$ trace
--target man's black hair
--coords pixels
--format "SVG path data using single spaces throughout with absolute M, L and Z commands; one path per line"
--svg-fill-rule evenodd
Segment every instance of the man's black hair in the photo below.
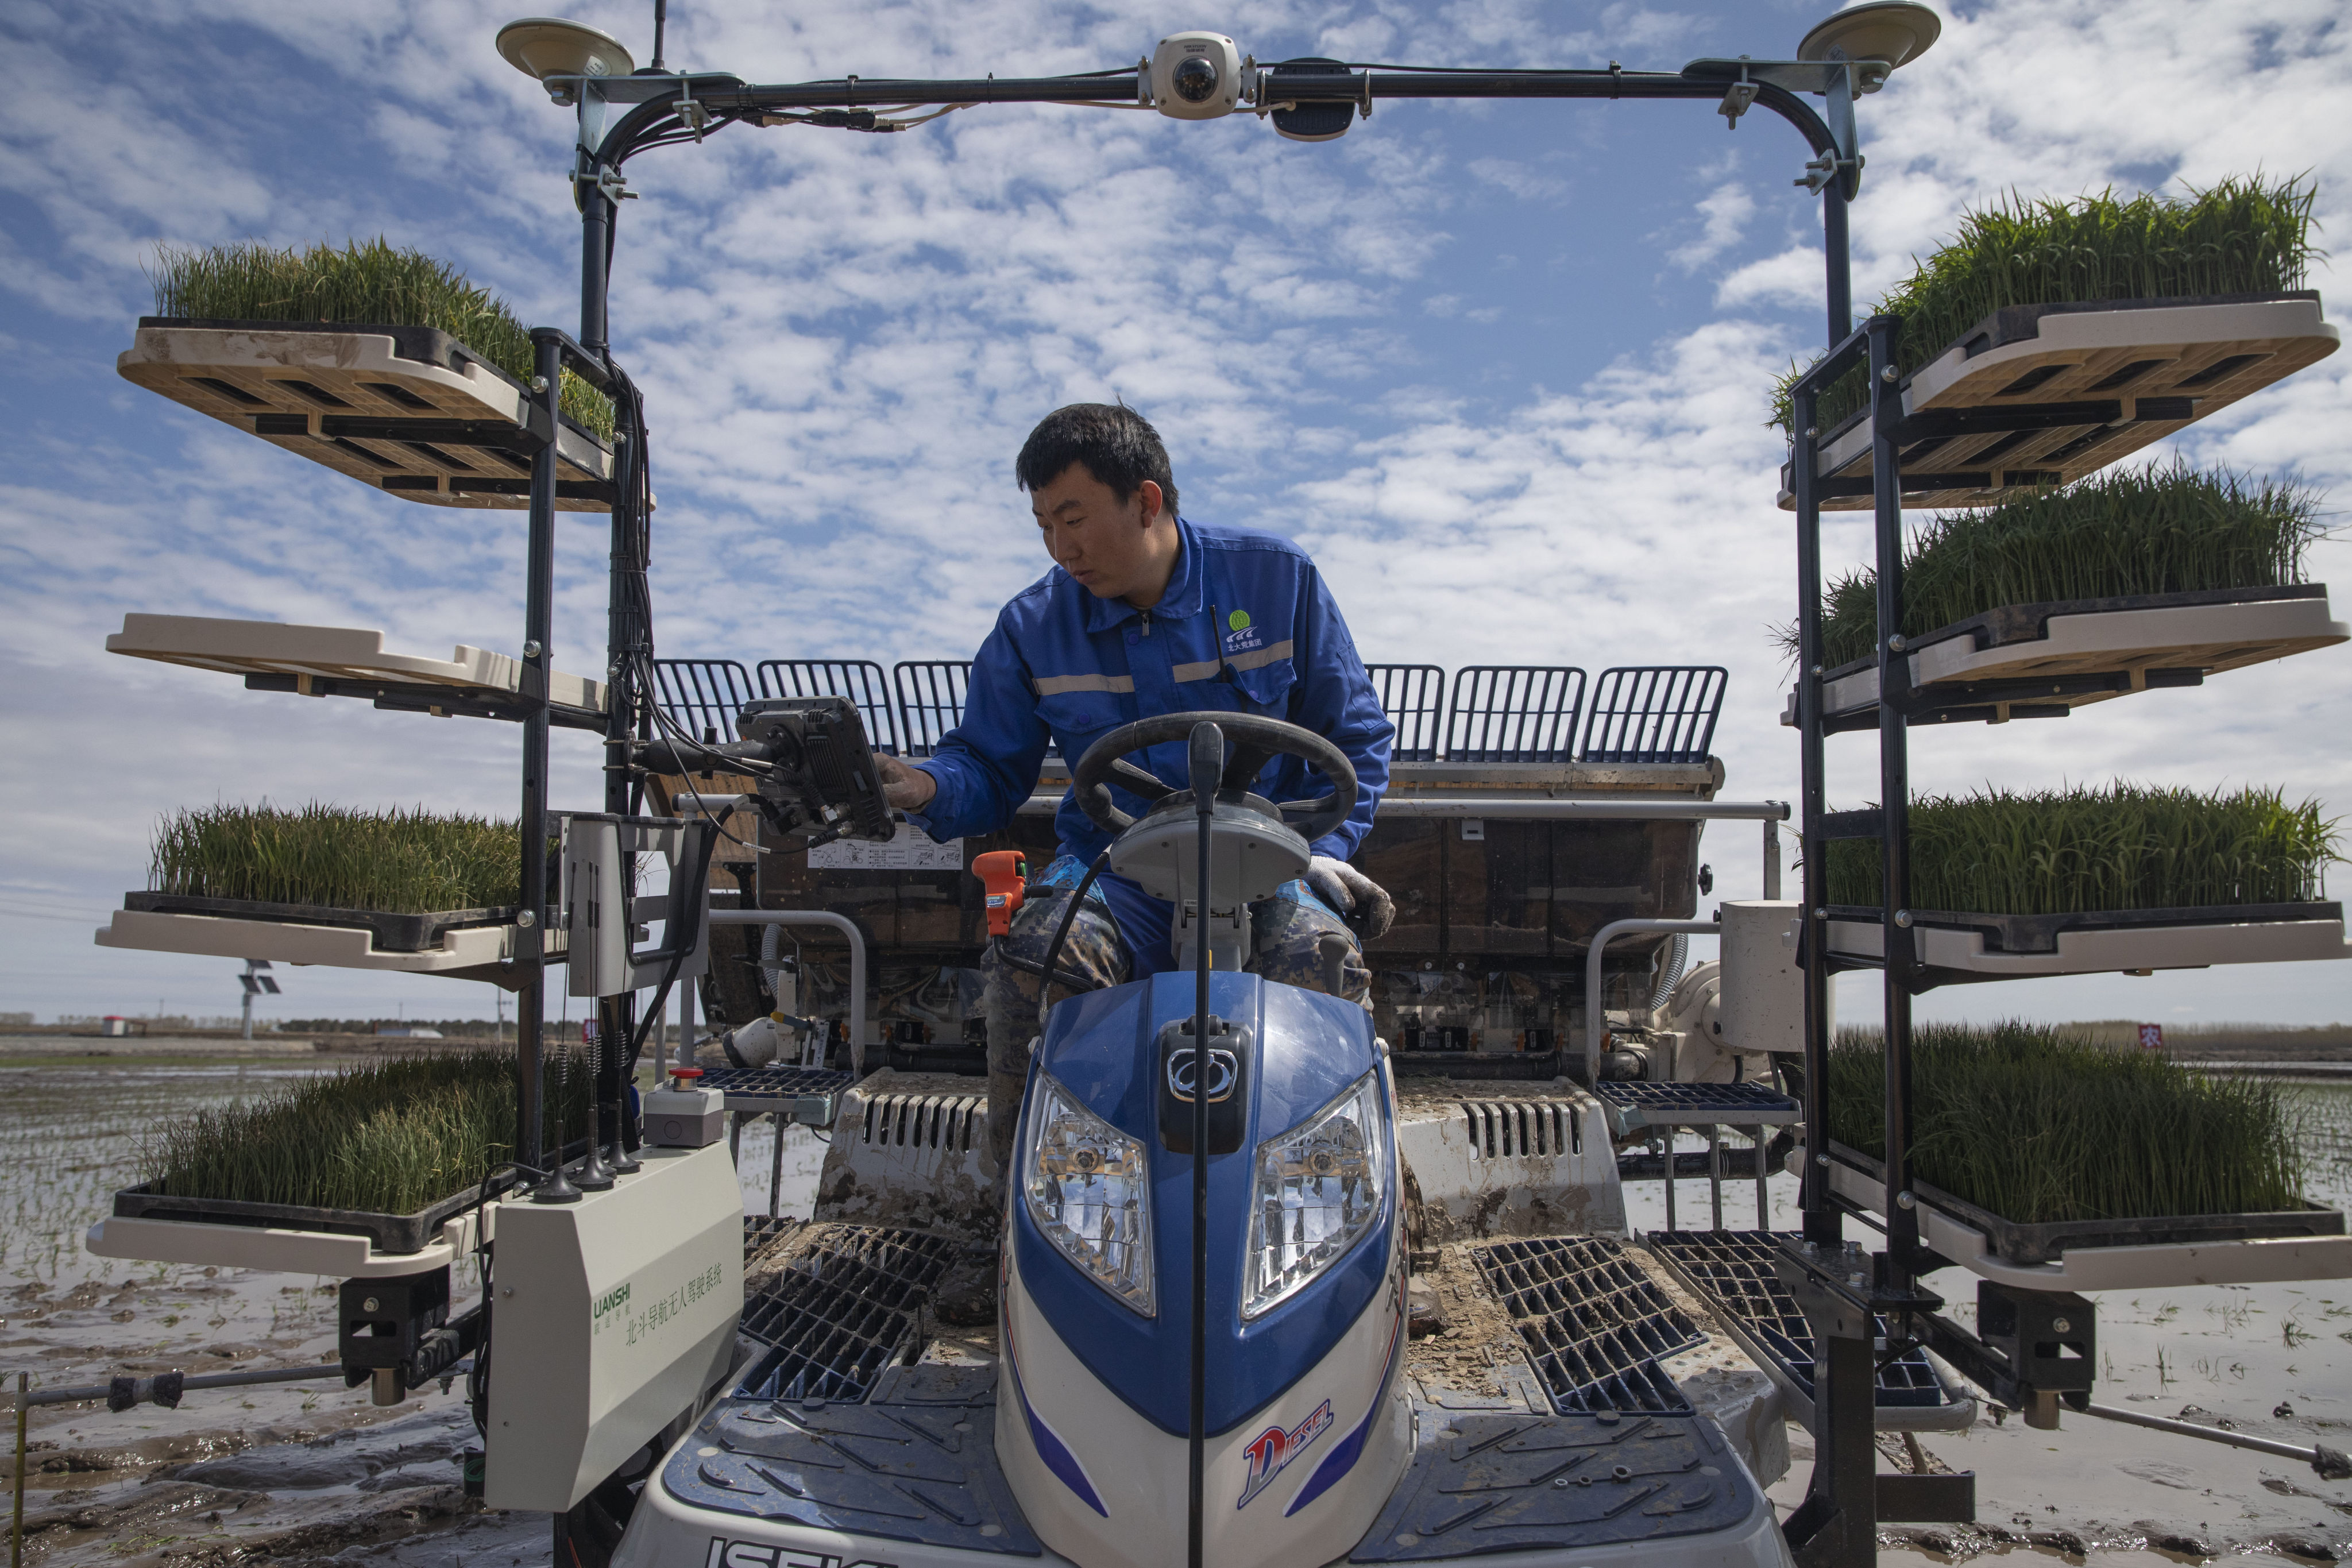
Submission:
M 1123 503 L 1132 498 L 1142 482 L 1149 479 L 1159 487 L 1167 513 L 1175 515 L 1178 496 L 1165 448 L 1155 428 L 1137 412 L 1122 405 L 1079 404 L 1064 406 L 1048 415 L 1031 433 L 1016 458 L 1016 478 L 1022 489 L 1032 492 L 1057 479 L 1073 463 L 1081 464 Z

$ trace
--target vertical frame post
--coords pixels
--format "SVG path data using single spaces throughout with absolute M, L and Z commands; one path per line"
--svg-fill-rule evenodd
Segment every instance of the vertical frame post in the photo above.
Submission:
M 1805 1164 L 1801 1186 L 1803 1235 L 1808 1241 L 1832 1246 L 1843 1239 L 1842 1219 L 1828 1198 L 1826 1088 L 1831 980 L 1827 965 L 1826 842 L 1821 832 L 1825 811 L 1825 749 L 1822 710 L 1823 662 L 1821 605 L 1822 579 L 1817 394 L 1801 384 L 1792 399 L 1792 489 L 1795 500 L 1799 578 L 1799 667 L 1796 691 L 1801 748 L 1800 854 L 1800 954 L 1803 967 Z
M 1823 192 L 1823 221 L 1828 341 L 1833 346 L 1853 332 L 1848 226 L 1848 201 L 1842 181 L 1832 179 Z
M 1918 1234 L 1916 1213 L 1897 1201 L 1909 1190 L 1911 998 L 1916 972 L 1909 907 L 1907 719 L 1910 707 L 1910 658 L 1902 631 L 1904 543 L 1896 426 L 1904 414 L 1895 360 L 1901 319 L 1877 315 L 1868 324 L 1869 407 L 1873 432 L 1880 766 L 1885 1033 L 1885 1194 L 1888 1288 L 1907 1290 L 1912 1283 Z
M 548 674 L 551 667 L 551 618 L 561 353 L 554 337 L 533 334 L 540 432 L 546 437 L 532 458 L 526 560 L 526 610 L 520 684 L 525 704 L 520 812 L 521 878 L 516 963 L 523 979 L 518 994 L 518 1119 L 516 1159 L 538 1166 L 542 1147 L 541 1081 L 543 1049 L 545 944 L 549 911 L 546 896 L 547 780 L 549 758 Z

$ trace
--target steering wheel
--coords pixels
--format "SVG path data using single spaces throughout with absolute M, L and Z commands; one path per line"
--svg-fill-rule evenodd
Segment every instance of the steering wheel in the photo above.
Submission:
M 1167 714 L 1138 721 L 1110 731 L 1090 746 L 1074 769 L 1073 786 L 1077 804 L 1096 825 L 1113 834 L 1131 826 L 1136 819 L 1113 803 L 1108 785 L 1113 783 L 1155 804 L 1180 791 L 1126 758 L 1129 753 L 1155 745 L 1188 740 L 1196 724 L 1216 723 L 1232 746 L 1218 784 L 1220 796 L 1244 790 L 1272 758 L 1294 756 L 1324 774 L 1335 785 L 1333 792 L 1314 799 L 1282 803 L 1277 809 L 1286 817 L 1296 813 L 1305 820 L 1286 823 L 1310 843 L 1338 828 L 1353 811 L 1357 791 L 1357 774 L 1348 756 L 1330 740 L 1297 724 L 1269 717 L 1228 711 Z

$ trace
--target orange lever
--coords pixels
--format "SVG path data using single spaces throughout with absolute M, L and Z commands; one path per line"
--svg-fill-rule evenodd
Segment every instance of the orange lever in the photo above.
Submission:
M 1025 857 L 1019 851 L 994 851 L 974 857 L 971 868 L 983 882 L 989 935 L 995 937 L 1008 936 L 1013 918 L 1024 902 L 1026 876 Z

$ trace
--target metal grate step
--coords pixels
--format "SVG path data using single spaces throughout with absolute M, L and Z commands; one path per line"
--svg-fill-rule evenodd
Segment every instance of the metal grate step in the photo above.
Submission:
M 915 1315 L 959 1248 L 956 1241 L 903 1229 L 841 1226 L 790 1262 L 781 1275 L 746 1300 L 740 1331 L 772 1348 L 750 1369 L 736 1391 L 739 1395 L 775 1399 L 863 1400 L 880 1373 L 908 1348 L 915 1335 Z
M 1816 1346 L 1811 1328 L 1773 1266 L 1777 1248 L 1767 1231 L 1672 1231 L 1649 1235 L 1647 1244 L 1717 1310 L 1745 1324 L 1760 1347 L 1810 1395 L 1812 1389 Z M 1875 1403 L 1880 1408 L 1941 1408 L 1956 1401 L 1921 1350 L 1915 1349 L 1879 1369 Z
M 798 1096 L 834 1093 L 848 1087 L 854 1079 L 848 1072 L 824 1068 L 772 1066 L 758 1068 L 720 1068 L 705 1069 L 697 1087 L 719 1089 L 728 1096 L 788 1099 Z
M 1557 1411 L 1564 1415 L 1612 1411 L 1630 1415 L 1690 1411 L 1688 1400 L 1657 1363 L 1659 1359 L 1700 1342 L 1703 1337 L 1687 1315 L 1612 1241 L 1581 1237 L 1507 1242 L 1472 1249 L 1471 1257 L 1510 1316 Z
M 1709 1124 L 1738 1126 L 1785 1126 L 1801 1121 L 1802 1111 L 1795 1100 L 1763 1083 L 1752 1080 L 1735 1083 L 1696 1083 L 1604 1080 L 1593 1089 L 1607 1108 L 1613 1132 L 1620 1138 L 1645 1126 L 1685 1126 Z
M 781 1241 L 799 1227 L 801 1222 L 795 1219 L 763 1215 L 745 1215 L 744 1219 L 744 1259 L 747 1266 L 761 1253 Z

